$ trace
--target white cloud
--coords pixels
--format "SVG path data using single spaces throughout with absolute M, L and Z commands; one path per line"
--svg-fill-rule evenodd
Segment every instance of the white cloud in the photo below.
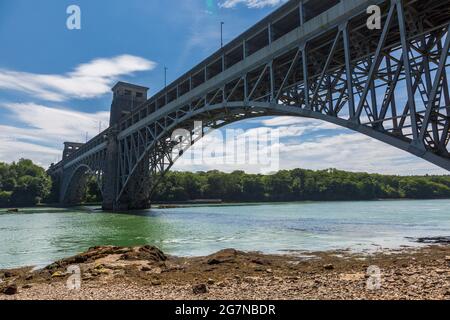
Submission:
M 30 103 L 8 103 L 0 106 L 9 113 L 9 118 L 20 123 L 20 127 L 7 125 L 0 125 L 0 161 L 11 162 L 23 157 L 30 159 L 45 167 L 62 156 L 63 142 L 67 141 L 84 142 L 87 133 L 89 139 L 98 134 L 99 129 L 99 123 L 101 122 L 104 130 L 109 123 L 109 112 L 104 111 L 95 113 L 87 113 L 74 111 L 61 108 L 51 108 L 46 106 Z
M 220 3 L 219 2 L 219 6 L 223 8 L 233 8 L 237 6 L 239 4 L 244 4 L 249 8 L 262 8 L 270 6 L 272 7 L 277 5 L 286 1 L 287 0 L 226 0 Z
M 280 169 L 288 169 L 301 168 L 319 170 L 331 168 L 356 172 L 362 172 L 409 175 L 419 174 L 449 174 L 446 171 L 420 158 L 364 135 L 319 120 L 294 117 L 275 117 L 273 118 L 247 120 L 253 125 L 273 129 L 278 129 L 280 134 L 280 140 L 278 148 Z M 229 164 L 221 158 L 225 156 L 219 153 L 214 160 L 209 157 L 200 165 L 193 166 L 190 162 L 175 163 L 175 170 L 193 171 L 218 169 L 227 172 L 242 170 L 253 173 L 260 173 L 260 167 L 256 165 L 242 164 Z M 194 146 L 194 151 L 187 152 L 183 157 L 191 157 L 193 152 L 200 152 Z M 261 149 L 258 157 L 263 157 L 268 154 L 266 149 Z M 217 145 L 222 142 L 214 138 L 211 143 Z M 247 134 L 256 129 L 251 129 L 245 132 Z M 327 133 L 322 133 L 325 128 Z
M 134 72 L 151 70 L 155 68 L 156 63 L 143 58 L 130 55 L 122 55 L 110 58 L 100 58 L 78 66 L 73 71 L 63 75 L 51 74 L 38 74 L 0 69 L 0 89 L 6 89 L 20 91 L 40 98 L 44 100 L 59 102 L 67 100 L 71 98 L 84 99 L 97 97 L 109 92 L 113 83 L 121 76 L 133 74 Z

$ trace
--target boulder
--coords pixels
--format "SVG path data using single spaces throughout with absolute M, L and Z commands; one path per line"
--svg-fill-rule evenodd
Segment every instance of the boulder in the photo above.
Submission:
M 232 249 L 226 249 L 218 252 L 208 257 L 206 263 L 209 265 L 214 265 L 226 263 L 234 263 L 238 252 L 236 250 Z
M 15 295 L 17 292 L 17 286 L 14 284 L 9 284 L 11 285 L 8 285 L 3 289 L 3 293 L 6 295 Z
M 153 262 L 158 262 L 165 261 L 168 259 L 167 258 L 162 251 L 157 248 L 153 246 L 147 246 L 149 245 L 145 246 L 144 246 L 136 248 L 128 252 L 123 254 L 121 257 L 122 260 L 127 260 L 134 261 L 145 260 Z

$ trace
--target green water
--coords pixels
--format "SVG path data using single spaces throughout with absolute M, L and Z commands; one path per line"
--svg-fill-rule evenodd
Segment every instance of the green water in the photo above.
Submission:
M 195 207 L 160 210 L 155 209 L 133 214 L 112 214 L 87 210 L 82 211 L 47 208 L 21 210 L 21 213 L 0 213 L 0 268 L 9 268 L 28 265 L 43 266 L 55 260 L 75 254 L 97 245 L 133 245 L 150 244 L 158 246 L 166 253 L 183 256 L 206 255 L 221 249 L 231 247 L 247 251 L 256 250 L 271 253 L 279 253 L 339 249 L 348 249 L 360 251 L 369 251 L 384 248 L 398 248 L 404 245 L 417 245 L 407 237 L 440 236 L 450 236 L 450 200 L 433 200 L 427 201 L 332 202 L 269 204 L 234 206 Z

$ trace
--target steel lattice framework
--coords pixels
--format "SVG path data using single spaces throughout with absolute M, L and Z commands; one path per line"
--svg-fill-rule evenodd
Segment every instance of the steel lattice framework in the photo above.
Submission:
M 450 0 L 397 0 L 385 1 L 347 0 L 342 1 L 291 1 L 198 66 L 134 110 L 131 114 L 84 146 L 70 159 L 55 166 L 52 171 L 65 167 L 64 176 L 82 166 L 98 173 L 103 172 L 108 161 L 108 141 L 116 141 L 117 164 L 113 192 L 113 209 L 126 209 L 147 207 L 153 191 L 162 177 L 191 144 L 185 144 L 182 150 L 172 151 L 177 142 L 170 139 L 174 129 L 184 128 L 190 131 L 195 142 L 209 130 L 245 119 L 263 116 L 289 115 L 318 119 L 351 129 L 411 153 L 450 171 L 449 139 L 450 99 L 448 76 L 450 36 Z M 381 29 L 369 30 L 367 26 L 368 15 L 366 11 L 369 5 L 378 5 L 381 9 Z M 64 195 L 73 183 L 73 178 L 65 178 L 65 183 Z M 203 121 L 203 128 L 195 128 L 194 121 Z

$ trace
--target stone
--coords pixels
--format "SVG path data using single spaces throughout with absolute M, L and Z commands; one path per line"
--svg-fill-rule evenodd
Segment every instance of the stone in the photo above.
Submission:
M 269 260 L 260 258 L 254 258 L 256 259 L 252 259 L 251 262 L 255 264 L 262 265 L 269 265 L 272 263 Z
M 144 265 L 141 269 L 141 271 L 146 272 L 148 272 L 152 270 L 152 268 L 145 266 Z
M 135 261 L 145 260 L 150 261 L 156 263 L 162 262 L 167 260 L 167 258 L 163 252 L 157 248 L 156 247 L 147 245 L 148 246 L 144 246 L 137 248 L 135 248 L 132 250 L 123 254 L 120 259 L 122 260 Z
M 273 273 L 273 270 L 269 268 L 265 270 L 267 273 Z
M 233 249 L 226 249 L 218 252 L 208 257 L 207 261 L 205 262 L 209 265 L 213 265 L 227 263 L 231 263 L 235 262 L 235 259 L 237 255 L 237 251 Z
M 334 268 L 335 267 L 331 264 L 327 264 L 322 267 L 326 270 L 333 270 Z
M 54 272 L 51 276 L 53 278 L 58 278 L 66 276 L 60 271 L 58 271 Z
M 214 280 L 210 278 L 211 279 L 208 279 L 207 283 L 208 285 L 212 285 L 216 282 Z
M 4 273 L 4 277 L 7 278 L 13 277 L 15 275 L 13 273 L 9 271 L 5 271 Z
M 206 285 L 204 284 L 196 284 L 198 285 L 194 285 L 192 289 L 194 294 L 206 294 L 208 291 L 208 289 Z
M 31 274 L 29 275 L 24 279 L 28 281 L 33 279 L 33 275 Z
M 32 288 L 32 285 L 30 284 L 26 284 L 21 287 L 24 289 L 28 289 Z
M 158 279 L 153 279 L 155 280 L 151 280 L 153 281 L 151 282 L 153 286 L 157 286 L 161 285 L 161 281 Z
M 7 286 L 3 289 L 3 293 L 6 295 L 15 295 L 17 292 L 17 286 L 15 284 L 11 284 Z

